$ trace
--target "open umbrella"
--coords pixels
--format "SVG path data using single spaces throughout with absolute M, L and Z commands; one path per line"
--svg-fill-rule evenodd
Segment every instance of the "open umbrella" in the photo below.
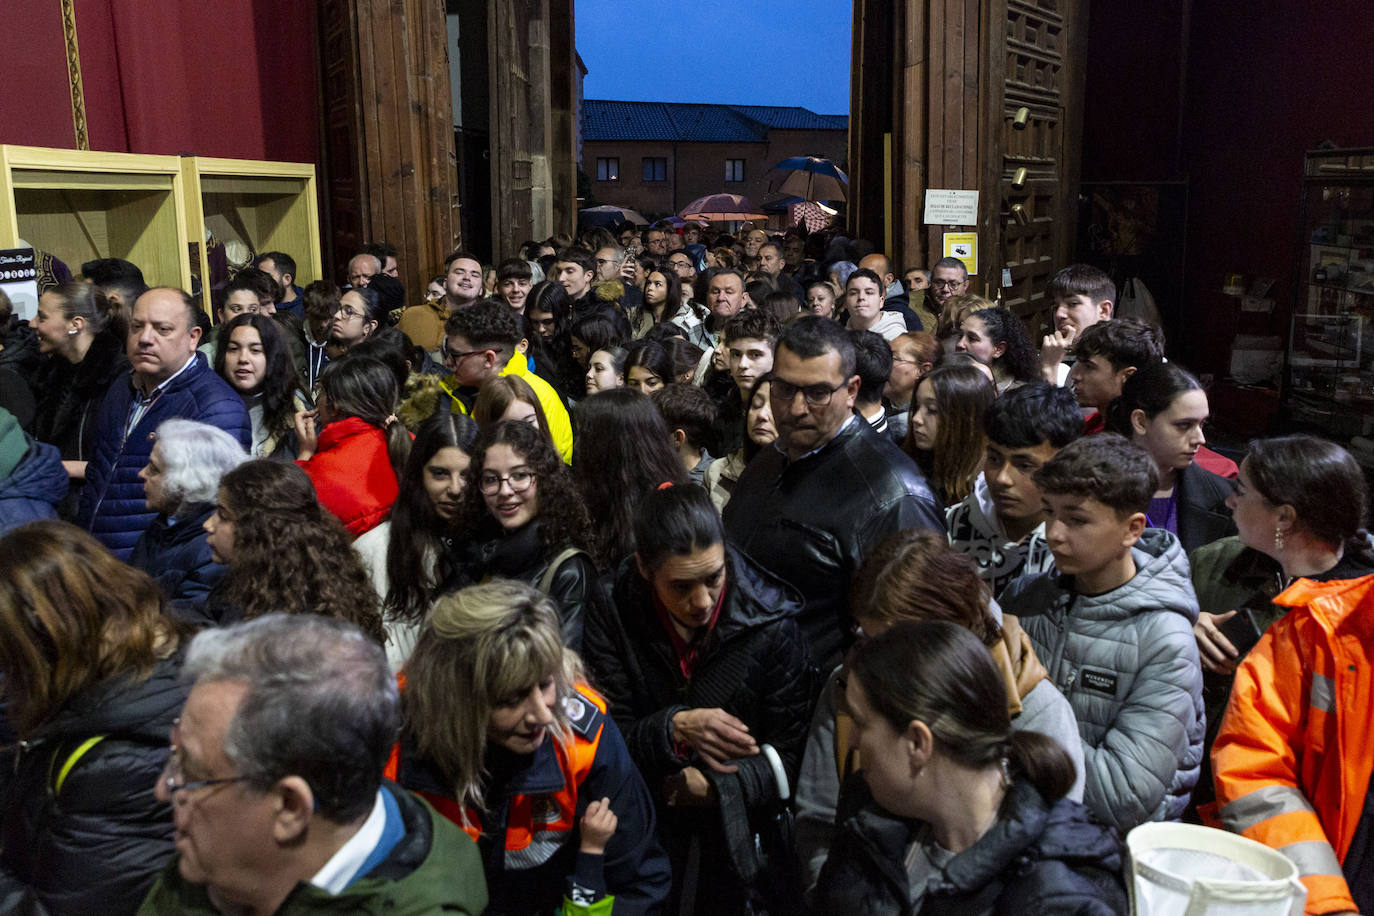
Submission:
M 678 215 L 685 219 L 699 219 L 709 221 L 740 221 L 766 218 L 767 214 L 758 209 L 746 197 L 725 193 L 719 193 L 697 199 L 682 209 Z
M 776 174 L 771 190 L 779 193 L 792 194 L 807 200 L 835 200 L 846 201 L 848 180 L 844 172 L 828 159 L 802 156 L 789 158 L 776 164 L 770 171 Z
M 628 222 L 638 225 L 648 225 L 648 220 L 633 209 L 612 205 L 603 205 L 579 210 L 580 220 L 584 225 L 594 226 Z

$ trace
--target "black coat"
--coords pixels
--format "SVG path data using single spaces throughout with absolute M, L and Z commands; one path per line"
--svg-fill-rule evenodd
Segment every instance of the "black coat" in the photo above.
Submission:
M 227 567 L 214 561 L 203 526 L 205 521 L 215 510 L 214 503 L 202 503 L 187 507 L 181 518 L 172 525 L 167 515 L 160 515 L 150 524 L 134 547 L 128 561 L 129 565 L 143 570 L 156 579 L 171 603 L 177 616 L 197 623 L 207 623 L 196 609 L 205 603 L 211 591 L 227 572 Z
M 913 461 L 856 414 L 850 424 L 815 453 L 793 462 L 776 447 L 764 448 L 743 472 L 723 513 L 728 539 L 807 598 L 800 622 L 818 666 L 827 672 L 838 664 L 849 632 L 848 584 L 863 558 L 888 536 L 914 526 L 944 533 L 944 515 L 940 502 Z
M 129 370 L 123 339 L 109 330 L 96 335 L 83 360 L 75 365 L 60 357 L 50 357 L 39 369 L 34 387 L 39 399 L 33 428 L 35 437 L 58 447 L 64 460 L 87 461 L 93 455 L 96 437 L 97 416 L 106 394 L 112 384 Z
M 847 780 L 836 815 L 841 832 L 821 873 L 816 891 L 816 912 L 859 916 L 919 913 L 923 916 L 1011 916 L 1024 913 L 1112 916 L 1129 912 L 1122 876 L 1123 860 L 1118 839 L 1109 828 L 1090 822 L 1084 806 L 1064 798 L 1050 805 L 1026 779 L 1016 779 L 1005 799 L 996 824 L 971 847 L 954 856 L 931 880 L 919 908 L 910 906 L 905 859 L 910 843 L 929 829 L 922 824 L 893 817 L 875 806 L 861 773 Z
M 161 868 L 173 855 L 173 817 L 169 806 L 154 799 L 154 788 L 168 756 L 170 730 L 185 701 L 190 686 L 178 679 L 179 656 L 160 662 L 149 679 L 133 686 L 123 679 L 102 682 L 69 700 L 51 723 L 0 763 L 0 793 L 5 805 L 0 830 L 0 913 L 29 912 L 76 916 L 134 914 Z M 56 798 L 53 793 L 55 774 L 83 741 L 105 735 L 73 765 Z
M 635 760 L 651 790 L 660 799 L 663 780 L 693 762 L 677 753 L 672 738 L 671 719 L 680 710 L 720 707 L 744 722 L 759 745 L 770 744 L 778 751 L 790 781 L 795 781 L 803 751 L 818 681 L 796 619 L 804 604 L 797 594 L 732 547 L 727 547 L 727 583 L 719 620 L 700 649 L 690 681 L 682 673 L 672 641 L 655 612 L 652 588 L 638 573 L 633 557 L 622 562 L 609 597 L 588 619 L 583 653 Z M 778 798 L 765 760 L 757 757 L 738 761 L 741 768 L 760 767 L 762 779 L 742 781 L 747 788 L 761 787 L 772 792 L 761 798 L 745 798 L 751 806 Z
M 38 347 L 38 342 L 34 331 L 16 315 L 11 315 L 7 323 L 0 325 L 0 368 L 11 369 L 27 382 L 32 382 L 42 359 Z
M 545 547 L 539 537 L 539 524 L 536 519 L 510 535 L 503 533 L 495 523 L 485 527 L 479 536 L 458 549 L 454 573 L 440 590 L 442 594 L 495 577 L 515 580 L 537 587 L 562 548 L 551 550 Z M 560 564 L 550 583 L 548 594 L 558 605 L 565 645 L 581 653 L 584 624 L 591 606 L 602 600 L 595 564 L 585 552 L 571 557 Z
M 1224 503 L 1236 487 L 1236 483 L 1200 467 L 1194 462 L 1182 470 L 1176 477 L 1175 488 L 1177 515 L 1177 534 L 1186 552 L 1190 553 L 1195 549 L 1222 538 L 1237 534 L 1237 530 L 1232 514 Z

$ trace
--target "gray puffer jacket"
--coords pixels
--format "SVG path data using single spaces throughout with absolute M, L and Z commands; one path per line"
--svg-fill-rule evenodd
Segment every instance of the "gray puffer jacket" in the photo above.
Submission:
M 1144 822 L 1180 818 L 1197 781 L 1203 748 L 1204 720 L 1201 670 L 1193 630 L 1199 612 L 1187 561 L 1178 539 L 1167 531 L 1147 529 L 1132 552 L 1138 572 L 1129 582 L 1103 595 L 1079 596 L 1073 591 L 1072 578 L 1049 573 L 1017 579 L 1000 598 L 1005 613 L 1018 615 L 1051 679 L 1073 706 L 1083 743 L 1086 778 L 1084 804 L 1101 820 L 1124 832 Z

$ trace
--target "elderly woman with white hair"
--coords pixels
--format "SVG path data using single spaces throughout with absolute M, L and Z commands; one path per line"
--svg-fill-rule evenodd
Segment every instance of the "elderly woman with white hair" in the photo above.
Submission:
M 209 592 L 225 573 L 227 567 L 214 561 L 202 527 L 206 519 L 213 513 L 221 476 L 241 464 L 249 457 L 235 437 L 207 424 L 183 419 L 169 419 L 158 426 L 154 434 L 155 443 L 145 467 L 138 474 L 144 484 L 146 507 L 159 513 L 134 546 L 128 562 L 155 578 L 169 599 L 174 616 L 196 623 L 210 623 L 199 610 Z

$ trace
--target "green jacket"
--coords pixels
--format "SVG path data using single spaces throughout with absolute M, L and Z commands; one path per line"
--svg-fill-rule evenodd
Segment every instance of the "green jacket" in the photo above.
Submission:
M 423 800 L 389 781 L 384 787 L 395 796 L 407 831 L 387 858 L 336 896 L 303 882 L 297 885 L 277 911 L 278 916 L 321 913 L 384 914 L 388 916 L 419 916 L 423 914 L 481 914 L 487 904 L 487 892 L 477 846 L 461 829 L 439 815 Z M 191 884 L 181 877 L 175 858 L 161 875 L 138 911 L 139 916 L 162 914 L 218 916 L 204 885 Z

